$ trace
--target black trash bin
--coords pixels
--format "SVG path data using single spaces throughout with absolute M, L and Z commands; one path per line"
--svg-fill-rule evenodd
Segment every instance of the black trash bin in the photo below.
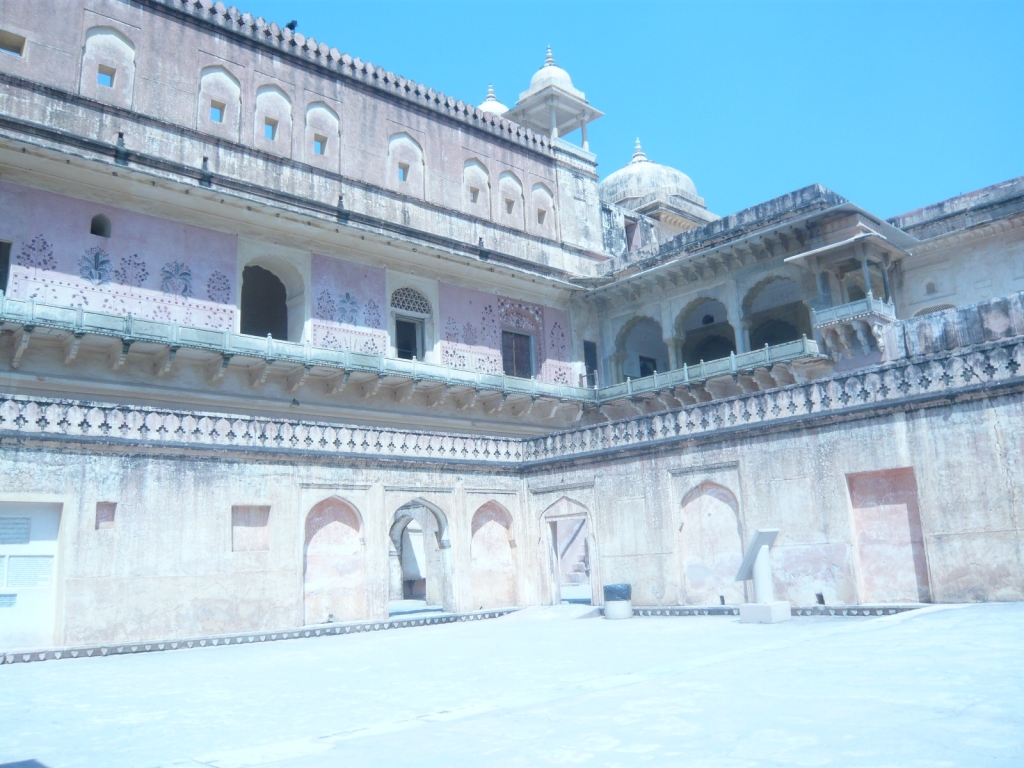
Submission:
M 608 619 L 619 619 L 630 618 L 632 614 L 631 593 L 631 585 L 627 583 L 604 585 L 604 616 Z

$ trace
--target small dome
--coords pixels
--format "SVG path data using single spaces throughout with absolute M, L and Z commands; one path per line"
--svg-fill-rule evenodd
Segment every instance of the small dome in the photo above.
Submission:
M 501 115 L 508 111 L 507 107 L 496 99 L 493 86 L 489 84 L 487 96 L 484 102 L 478 106 L 481 111 L 498 115 Z
M 649 161 L 641 147 L 639 139 L 637 139 L 632 160 L 627 166 L 611 174 L 599 183 L 599 195 L 604 202 L 620 203 L 626 200 L 643 198 L 656 193 L 664 197 L 679 196 L 702 205 L 694 183 L 687 175 L 675 169 Z
M 583 94 L 574 87 L 568 73 L 556 65 L 550 45 L 548 47 L 544 65 L 533 75 L 529 87 L 524 96 L 532 94 L 550 86 L 558 87 L 582 98 Z
M 538 90 L 549 85 L 558 85 L 568 89 L 573 89 L 572 81 L 568 73 L 563 69 L 557 66 L 553 57 L 552 48 L 548 46 L 544 65 L 535 73 L 531 80 L 530 86 L 530 90 Z

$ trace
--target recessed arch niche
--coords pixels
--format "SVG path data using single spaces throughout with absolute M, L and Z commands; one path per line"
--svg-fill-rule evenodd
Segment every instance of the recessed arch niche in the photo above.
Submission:
M 488 501 L 476 510 L 471 521 L 471 559 L 472 609 L 476 610 L 507 607 L 517 605 L 517 578 L 515 556 L 515 541 L 512 528 L 512 517 L 507 509 L 495 501 Z
M 679 531 L 679 544 L 683 591 L 685 604 L 701 605 L 734 604 L 744 603 L 743 584 L 734 580 L 743 557 L 738 500 L 730 489 L 711 481 L 704 481 L 689 490 L 683 497 L 681 505 L 681 523 Z
M 303 557 L 304 619 L 306 625 L 336 621 L 359 620 L 368 616 L 363 525 L 361 514 L 353 504 L 335 495 L 320 502 L 311 509 L 305 520 Z

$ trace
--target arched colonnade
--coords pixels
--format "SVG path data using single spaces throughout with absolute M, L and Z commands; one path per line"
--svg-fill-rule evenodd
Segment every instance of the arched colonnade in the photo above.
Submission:
M 772 275 L 761 280 L 747 291 L 738 308 L 731 311 L 721 299 L 710 295 L 697 296 L 676 314 L 673 326 L 666 328 L 658 318 L 646 315 L 635 316 L 626 321 L 616 333 L 613 352 L 609 357 L 612 379 L 619 382 L 651 375 L 655 371 L 661 372 L 710 361 L 761 348 L 798 340 L 804 336 L 813 338 L 810 310 L 804 287 L 792 276 Z

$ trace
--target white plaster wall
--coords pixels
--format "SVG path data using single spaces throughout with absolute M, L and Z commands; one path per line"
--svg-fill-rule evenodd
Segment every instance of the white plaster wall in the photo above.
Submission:
M 471 519 L 476 509 L 493 500 L 511 515 L 518 600 L 533 605 L 555 598 L 547 514 L 586 515 L 590 524 L 592 577 L 596 602 L 603 583 L 630 582 L 638 606 L 691 602 L 683 588 L 681 548 L 682 499 L 705 481 L 726 488 L 736 498 L 744 547 L 756 528 L 778 527 L 781 532 L 774 553 L 777 597 L 802 605 L 813 604 L 818 592 L 831 604 L 860 601 L 847 474 L 910 467 L 915 471 L 932 594 L 935 601 L 1012 600 L 1024 598 L 1024 571 L 1021 567 L 1024 440 L 1024 397 L 1018 393 L 905 413 L 883 414 L 827 425 L 754 433 L 692 445 L 681 443 L 644 458 L 617 454 L 530 472 L 525 479 L 480 468 L 392 466 L 221 454 L 121 453 L 73 445 L 61 448 L 4 445 L 0 451 L 0 471 L 6 479 L 0 501 L 65 498 L 59 554 L 58 643 L 144 639 L 292 626 L 303 622 L 302 547 L 305 516 L 318 502 L 335 495 L 357 508 L 364 522 L 367 604 L 371 618 L 384 618 L 388 596 L 388 532 L 397 510 L 412 501 L 440 509 L 446 522 L 440 554 L 443 604 L 450 610 L 472 609 Z M 270 506 L 268 551 L 231 552 L 231 506 L 241 504 Z M 118 502 L 115 529 L 95 530 L 96 502 Z

